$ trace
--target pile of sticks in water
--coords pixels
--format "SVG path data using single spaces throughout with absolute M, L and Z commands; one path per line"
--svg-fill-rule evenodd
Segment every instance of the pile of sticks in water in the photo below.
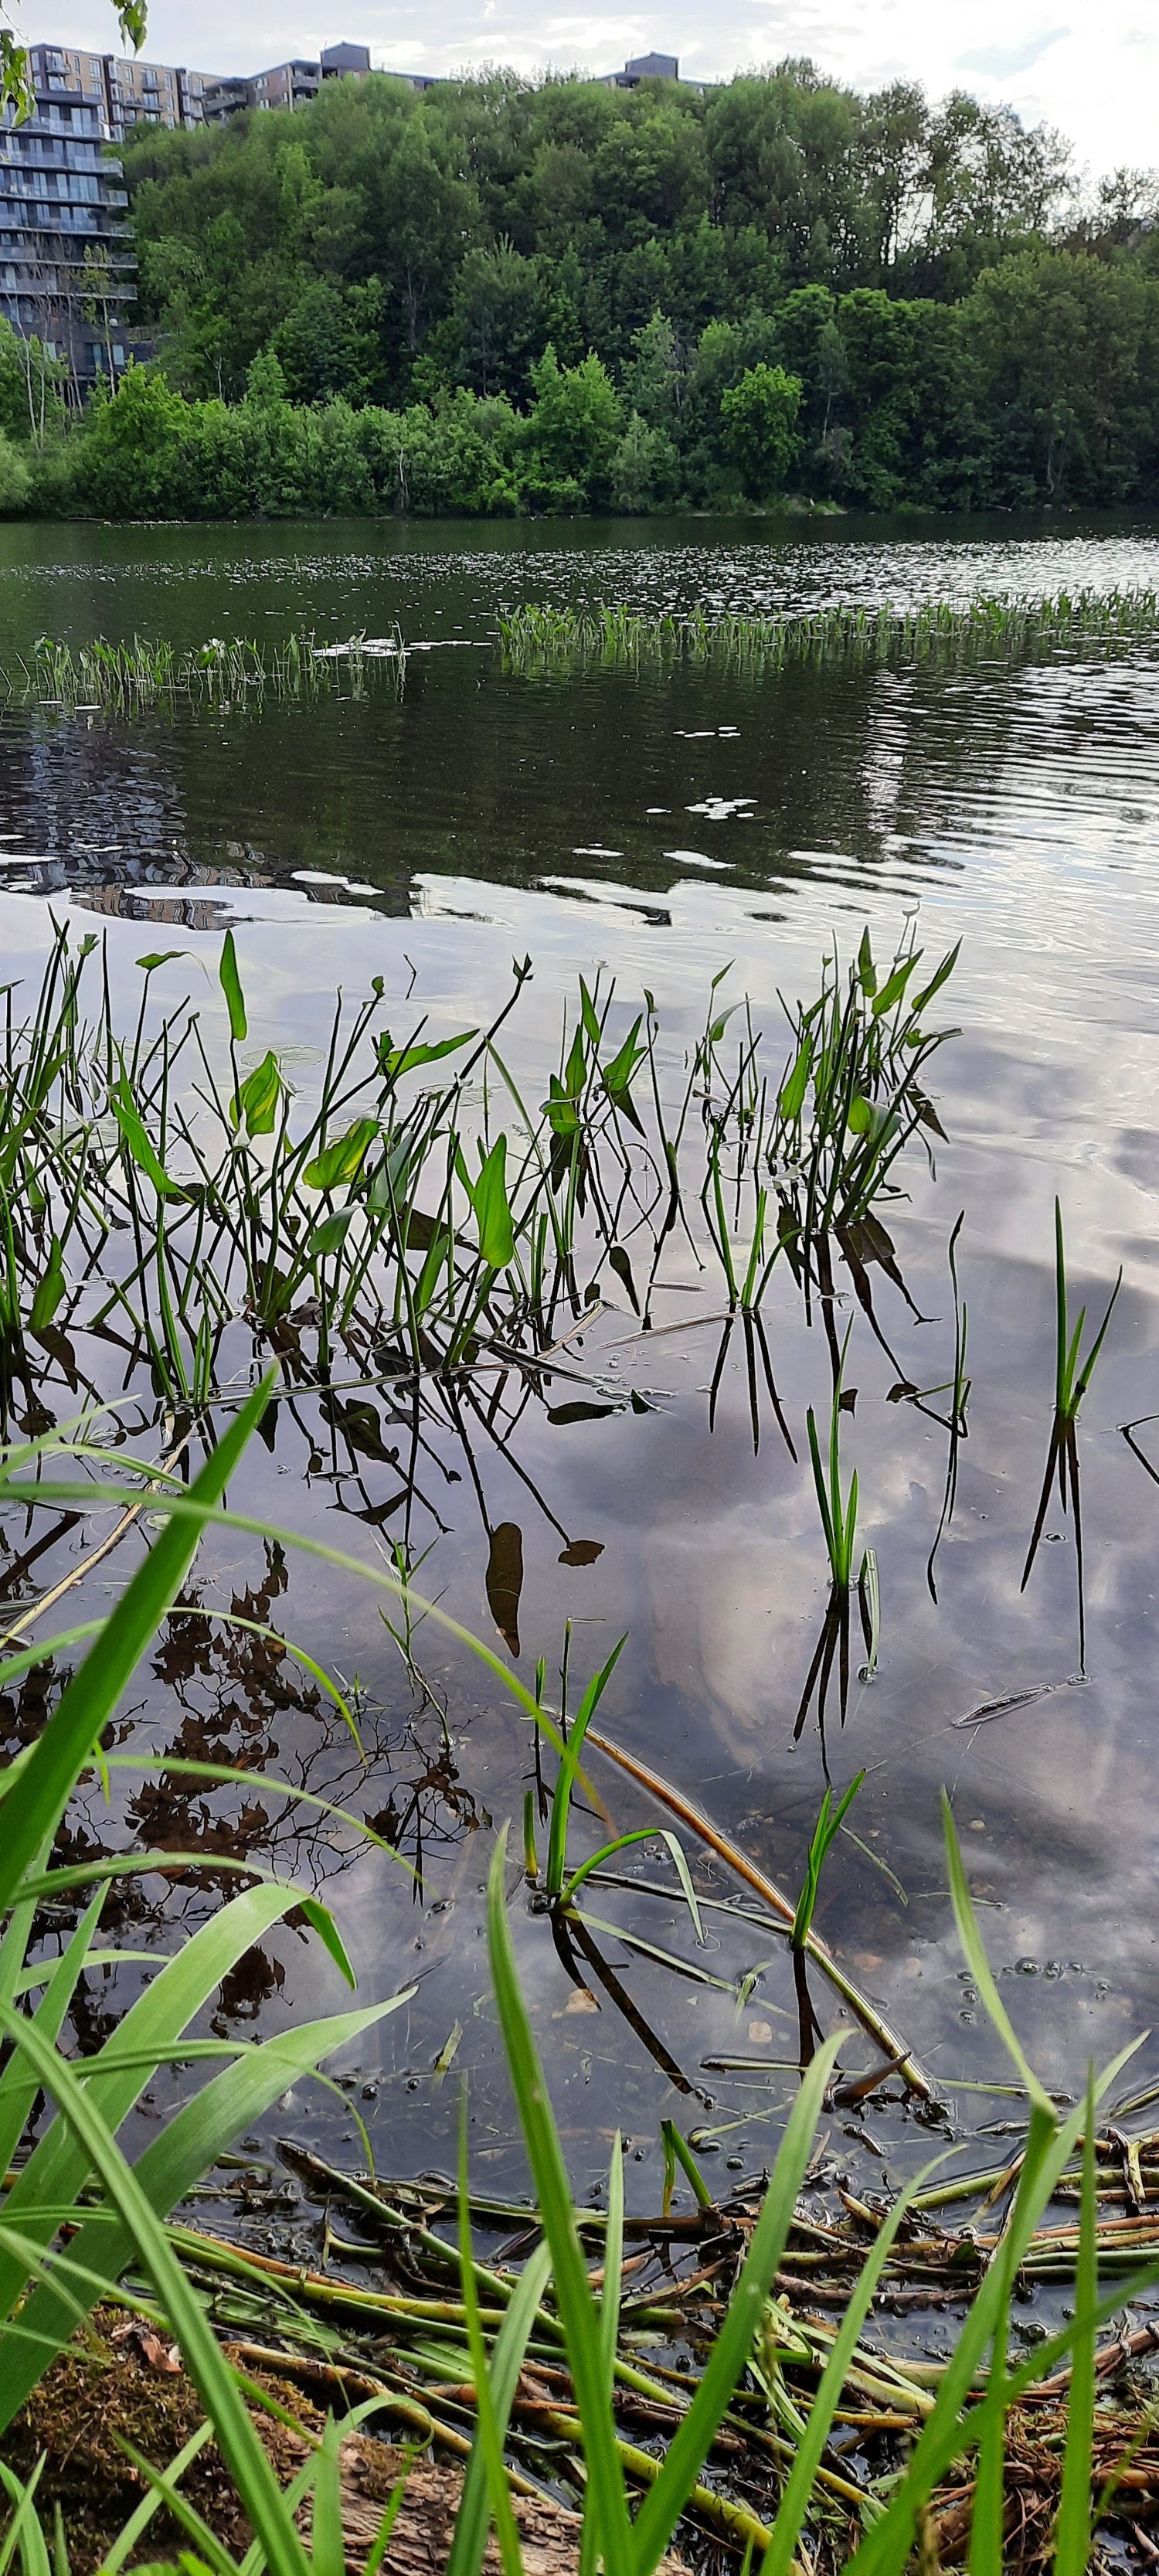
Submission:
M 319 2267 L 284 2256 L 182 2225 L 175 2240 L 235 2358 L 248 2370 L 283 2374 L 320 2405 L 342 2407 L 376 2395 L 383 2429 L 452 2463 L 470 2452 L 476 2416 L 451 2184 L 360 2179 L 289 2143 L 281 2151 L 319 2211 Z M 841 2565 L 879 2480 L 890 2476 L 931 2410 L 946 2362 L 919 2353 L 920 2341 L 967 2306 L 995 2249 L 1020 2158 L 925 2191 L 883 2268 L 872 2324 L 857 2342 L 815 2486 L 816 2534 L 825 2564 Z M 708 2542 L 731 2555 L 764 2539 L 846 2303 L 884 2211 L 837 2181 L 827 2165 L 799 2208 L 768 2314 L 764 2352 L 728 2408 L 691 2516 Z M 643 2486 L 655 2473 L 655 2454 L 680 2421 L 732 2288 L 761 2204 L 752 2187 L 694 2210 L 629 2217 L 615 2380 L 617 2442 L 628 2482 Z M 1148 2525 L 1159 2527 L 1159 2432 L 1148 2388 L 1147 2356 L 1159 2350 L 1159 2326 L 1130 2320 L 1099 2348 L 1093 2465 L 1094 2497 L 1149 2558 Z M 549 2290 L 538 2313 L 512 2411 L 507 2453 L 516 2497 L 581 2491 L 580 2426 L 562 2335 Z M 1036 2385 L 1010 2414 L 1006 2477 L 1009 2563 L 1033 2568 L 1050 2542 L 1061 2480 L 1069 2373 Z M 1100 2276 L 1159 2259 L 1159 2130 L 1130 2137 L 1114 2125 L 1098 2136 Z M 475 2266 L 485 2336 L 493 2338 L 540 2224 L 532 2205 L 471 2196 L 476 2238 L 495 2245 Z M 1074 2278 L 1079 2230 L 1064 2213 L 1081 2180 L 1077 2169 L 1059 2187 L 1063 2212 L 1035 2234 L 1019 2285 L 1024 2294 Z M 968 2460 L 932 2499 L 927 2539 L 949 2563 L 968 2546 L 973 2485 Z M 576 2214 L 597 2286 L 605 2215 L 591 2207 Z M 909 2350 L 899 2355 L 887 2320 L 905 2315 Z

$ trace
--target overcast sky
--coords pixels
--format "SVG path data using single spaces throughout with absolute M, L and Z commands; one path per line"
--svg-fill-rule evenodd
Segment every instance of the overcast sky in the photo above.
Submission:
M 377 67 L 450 73 L 468 66 L 499 62 L 529 73 L 547 66 L 605 72 L 646 49 L 678 53 L 683 71 L 715 80 L 790 55 L 809 54 L 823 70 L 857 86 L 874 87 L 899 77 L 920 79 L 935 98 L 958 85 L 989 101 L 1008 100 L 1030 124 L 1045 118 L 1073 140 L 1079 161 L 1095 174 L 1122 165 L 1159 164 L 1159 13 L 1149 0 L 1028 0 L 829 0 L 720 0 L 712 7 L 671 0 L 660 10 L 555 15 L 538 0 L 337 0 L 338 15 L 319 19 L 316 0 L 264 0 L 240 10 L 234 0 L 151 0 L 147 58 L 214 72 L 255 71 L 343 38 L 369 44 Z M 118 48 L 112 0 L 22 0 L 16 24 L 26 41 L 50 39 L 107 51 Z

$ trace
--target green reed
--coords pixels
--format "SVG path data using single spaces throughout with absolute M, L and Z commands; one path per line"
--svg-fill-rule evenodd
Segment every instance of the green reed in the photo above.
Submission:
M 847 1332 L 832 1396 L 827 1463 L 823 1467 L 814 1408 L 807 1408 L 807 1426 L 814 1481 L 834 1588 L 847 1593 L 851 1587 L 858 1504 L 858 1475 L 854 1469 L 847 1494 L 843 1496 L 840 1463 L 840 1427 L 843 1371 L 851 1327 Z
M 1159 593 L 1143 587 L 1056 594 L 1036 601 L 995 594 L 960 604 L 932 600 L 914 606 L 845 604 L 766 618 L 730 612 L 712 620 L 701 610 L 648 616 L 614 603 L 583 610 L 534 603 L 500 614 L 495 637 L 504 669 L 516 675 L 566 674 L 586 669 L 671 672 L 684 667 L 753 678 L 785 667 L 837 659 L 868 663 L 1024 656 L 1081 646 L 1110 647 L 1150 638 L 1159 628 Z M 0 672 L 0 687 L 15 698 L 72 712 L 100 710 L 129 716 L 186 699 L 235 708 L 268 695 L 276 701 L 331 691 L 362 696 L 374 675 L 395 689 L 404 685 L 409 647 L 398 631 L 386 639 L 320 643 L 312 632 L 294 632 L 274 646 L 249 638 L 212 638 L 193 648 L 137 636 L 130 642 L 37 640 L 31 656 Z
M 289 699 L 342 689 L 358 696 L 364 692 L 371 660 L 384 667 L 397 687 L 405 674 L 406 650 L 400 639 L 392 652 L 368 654 L 360 637 L 343 646 L 320 645 L 312 633 L 295 633 L 273 646 L 245 638 L 215 638 L 189 648 L 137 636 L 127 643 L 99 639 L 76 645 L 44 636 L 36 641 L 31 660 L 0 670 L 0 690 L 20 701 L 45 705 L 69 713 L 98 711 L 129 716 L 158 707 L 174 707 L 180 700 L 205 701 L 230 709 L 265 698 Z
M 1061 1510 L 1074 1513 L 1080 1659 L 1080 1669 L 1085 1672 L 1085 1601 L 1081 1499 L 1077 1429 L 1078 1414 L 1104 1342 L 1124 1276 L 1121 1265 L 1101 1322 L 1084 1355 L 1082 1345 L 1087 1309 L 1082 1307 L 1072 1331 L 1069 1312 L 1061 1202 L 1055 1197 L 1055 1404 L 1043 1482 L 1020 1587 L 1025 1590 L 1037 1554 L 1056 1469 Z
M 360 1001 L 336 1000 L 321 1071 L 307 1095 L 291 1081 L 274 1046 L 254 1060 L 250 1005 L 231 933 L 219 952 L 217 1022 L 186 999 L 163 1010 L 157 980 L 174 952 L 143 955 L 141 994 L 124 1035 L 115 1024 L 95 938 L 73 945 L 62 927 L 22 1015 L 12 986 L 0 1031 L 0 1417 L 55 1373 L 76 1387 L 106 1350 L 122 1351 L 183 1423 L 211 1403 L 239 1327 L 261 1348 L 293 1353 L 301 1384 L 327 1384 L 339 1349 L 368 1382 L 442 1383 L 452 1413 L 479 1367 L 533 1360 L 578 1319 L 606 1263 L 645 1330 L 671 1253 L 721 1264 L 729 1308 L 708 1394 L 712 1427 L 735 1316 L 742 1325 L 754 1448 L 766 1391 L 791 1459 L 798 1453 L 776 1383 L 761 1307 L 782 1256 L 832 1334 L 830 1232 L 873 1322 L 867 1263 L 879 1259 L 905 1290 L 876 1207 L 895 1193 L 897 1156 L 937 1118 L 919 1073 L 946 1032 L 921 1029 L 917 1014 L 952 969 L 952 955 L 912 1000 L 920 954 L 906 949 L 878 982 L 866 939 L 847 992 L 829 960 L 817 999 L 794 1008 L 791 1063 L 778 1083 L 746 1005 L 739 1020 L 713 990 L 705 1029 L 675 1101 L 660 1080 L 656 1004 L 626 1015 L 613 982 L 581 986 L 542 1099 L 514 1077 L 503 1032 L 532 972 L 522 959 L 489 1024 L 433 1038 L 423 1020 L 393 1034 L 380 979 Z M 729 1025 L 740 1031 L 734 1064 L 726 1060 Z
M 1006 657 L 1085 643 L 1111 644 L 1149 638 L 1159 629 L 1159 593 L 1142 587 L 1079 592 L 1026 601 L 1007 595 L 980 596 L 964 604 L 930 601 L 914 606 L 844 604 L 767 618 L 728 613 L 711 620 L 701 611 L 648 616 L 618 605 L 582 610 L 531 603 L 500 615 L 498 633 L 505 667 L 520 676 L 596 668 L 660 671 L 707 667 L 732 675 L 756 675 L 788 665 L 833 659 L 874 662 L 971 656 Z
M 960 1292 L 956 1258 L 957 1246 L 966 1213 L 961 1210 L 949 1238 L 948 1258 L 954 1305 L 954 1349 L 953 1376 L 944 1386 L 927 1390 L 928 1395 L 949 1394 L 949 1412 L 945 1420 L 949 1441 L 945 1484 L 939 1521 L 927 1563 L 927 1583 L 932 1599 L 937 1603 L 935 1564 L 942 1537 L 953 1516 L 957 1495 L 960 1444 L 968 1437 L 967 1416 L 972 1383 L 966 1373 L 968 1308 Z

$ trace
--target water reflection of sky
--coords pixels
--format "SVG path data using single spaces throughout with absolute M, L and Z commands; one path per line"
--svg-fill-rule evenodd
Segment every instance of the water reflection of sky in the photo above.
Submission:
M 906 1886 L 903 1908 L 869 1861 L 848 1853 L 823 1926 L 942 2073 L 987 2071 L 993 2054 L 963 2019 L 938 1846 L 937 1789 L 953 1785 L 996 1963 L 1013 1976 L 1046 2073 L 1062 2084 L 1153 2014 L 1155 1488 L 1125 1450 L 1116 1425 L 1159 1408 L 1155 1127 L 1159 662 L 1142 649 L 1022 668 L 785 675 L 773 683 L 508 680 L 481 657 L 432 656 L 403 697 L 119 724 L 8 712 L 0 741 L 0 921 L 8 979 L 41 952 L 51 908 L 107 935 L 114 988 L 127 997 L 143 949 L 181 947 L 156 979 L 159 998 L 193 987 L 212 1026 L 219 928 L 231 918 L 251 1005 L 250 1049 L 287 1048 L 303 1084 L 324 1043 L 332 990 L 383 973 L 398 1021 L 428 1009 L 436 1031 L 479 1019 L 525 951 L 536 972 L 508 1041 L 513 1072 L 542 1080 L 564 994 L 597 970 L 656 993 L 674 1082 L 719 969 L 775 1031 L 779 992 L 805 992 L 833 935 L 851 953 L 866 918 L 883 945 L 914 905 L 930 953 L 964 940 L 951 1010 L 963 1033 L 936 1066 L 948 1142 L 893 1224 L 922 1327 L 881 1287 L 888 1336 L 923 1384 L 946 1375 L 946 1237 L 960 1207 L 974 1395 L 956 1520 L 943 1546 L 937 1609 L 924 1574 L 944 1474 L 944 1442 L 912 1407 L 889 1403 L 890 1363 L 859 1326 L 849 1455 L 861 1475 L 863 1530 L 882 1563 L 882 1668 L 829 1746 L 839 1776 L 868 1763 L 860 1830 Z M 814 1736 L 792 1749 L 792 1721 L 826 1597 L 814 1495 L 770 1427 L 753 1458 L 743 1370 L 729 1357 L 713 1441 L 704 1430 L 711 1335 L 620 1358 L 660 1409 L 572 1427 L 531 1424 L 519 1455 L 571 1532 L 601 1539 L 597 1565 L 561 1568 L 559 1537 L 506 1468 L 494 1465 L 487 1508 L 524 1528 L 523 1669 L 571 1615 L 588 1661 L 628 1629 L 615 1726 L 701 1797 L 785 1883 L 794 1883 L 820 1783 Z M 205 633 L 223 584 L 274 621 L 322 599 L 338 629 L 399 602 L 486 625 L 497 597 L 567 592 L 737 606 L 1152 581 L 1159 543 L 1125 535 L 851 544 L 844 534 L 786 549 L 711 535 L 666 551 L 585 531 L 574 548 L 541 530 L 485 548 L 332 533 L 121 535 L 121 553 L 54 571 L 11 562 L 12 587 L 42 626 L 71 591 L 79 627 L 158 631 L 168 581 L 184 628 Z M 1018 1585 L 1045 1447 L 1052 1373 L 1051 1220 L 1060 1191 L 1076 1287 L 1098 1302 L 1122 1261 L 1128 1287 L 1083 1418 L 1090 1679 L 1068 1688 L 1077 1661 L 1072 1537 L 1056 1514 L 1026 1594 Z M 418 1938 L 426 1977 L 406 2028 L 382 2044 L 427 2069 L 461 2010 L 464 1946 L 477 1950 L 479 1857 L 470 1843 L 444 1858 L 450 1910 L 419 1931 L 372 1861 L 358 1863 L 336 1898 L 369 1980 L 392 1978 Z M 521 1950 L 579 2135 L 624 2112 L 625 2053 L 608 2022 L 572 2022 L 555 1954 L 522 1925 Z M 496 1692 L 447 1663 L 468 1710 L 458 1758 L 481 1809 L 512 1812 L 522 1743 Z M 298 1570 L 292 1616 L 314 1653 L 387 1680 L 377 1612 Z M 805 1403 L 824 1401 L 825 1356 L 783 1284 L 768 1305 L 778 1373 L 800 1439 Z M 641 1969 L 636 1986 L 692 2058 L 735 2043 L 728 2006 Z M 480 1525 L 464 1500 L 438 1556 L 449 1607 L 472 1626 L 485 1622 Z M 424 2162 L 445 2107 L 426 2082 L 389 2096 L 398 2158 Z M 464 2043 L 501 2161 L 504 2116 L 487 2029 L 473 2021 Z M 659 2077 L 633 2064 L 628 2090 L 642 2139 L 672 2103 Z M 1047 1682 L 1053 1689 L 972 1731 L 957 1722 L 978 1705 Z M 318 1969 L 295 1959 L 293 2009 L 317 1999 Z M 287 1472 L 274 1494 L 282 1518 L 308 1508 Z

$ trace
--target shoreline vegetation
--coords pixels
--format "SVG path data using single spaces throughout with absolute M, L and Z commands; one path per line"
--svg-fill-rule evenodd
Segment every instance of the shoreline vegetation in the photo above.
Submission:
M 1142 588 L 1052 594 L 1035 601 L 1004 594 L 981 595 L 960 604 L 933 601 L 916 606 L 845 604 L 775 617 L 689 614 L 644 615 L 621 606 L 577 610 L 532 604 L 500 613 L 491 645 L 484 638 L 461 649 L 497 652 L 503 671 L 519 677 L 559 676 L 602 669 L 659 674 L 694 668 L 754 677 L 788 667 L 841 660 L 868 663 L 1028 659 L 1084 646 L 1108 651 L 1159 637 L 1159 593 Z M 292 633 L 274 646 L 242 637 L 183 649 L 139 637 L 121 644 L 98 638 L 79 646 L 43 637 L 29 659 L 0 664 L 0 693 L 12 702 L 64 714 L 104 712 L 128 715 L 183 700 L 229 709 L 326 691 L 362 695 L 377 676 L 393 687 L 403 687 L 410 657 L 447 646 L 405 639 L 397 628 L 392 635 L 319 642 L 313 633 Z
M 1077 176 L 1063 138 L 957 91 L 936 106 L 906 82 L 863 96 L 798 59 L 706 90 L 655 79 L 625 91 L 566 76 L 528 82 L 502 70 L 416 92 L 387 74 L 328 82 L 300 111 L 238 114 L 223 128 L 129 133 L 122 158 L 140 270 L 134 321 L 153 357 L 89 399 L 47 351 L 68 336 L 47 292 L 38 341 L 0 331 L 0 512 L 109 518 L 248 519 L 335 515 L 497 516 L 825 506 L 864 511 L 1084 510 L 1159 507 L 1159 178 L 1122 171 L 1093 188 Z M 114 336 L 106 281 L 94 272 L 82 303 L 100 353 Z
M 773 1279 L 812 1317 L 833 1378 L 825 1473 L 812 1409 L 808 1442 L 832 1593 L 810 1679 L 823 1769 L 829 1668 L 844 1721 L 853 1595 L 874 1664 L 882 1610 L 875 1551 L 858 1553 L 845 1365 L 832 1317 L 840 1261 L 876 1334 L 870 1263 L 905 1285 L 886 1216 L 942 1130 L 928 1085 L 958 952 L 922 957 L 910 927 L 893 957 L 829 955 L 771 1055 L 714 986 L 682 1096 L 666 1098 L 657 1069 L 658 1014 L 581 983 L 540 1111 L 526 1109 L 496 1041 L 532 970 L 525 960 L 487 1030 L 390 1035 L 382 978 L 361 1003 L 340 998 L 316 1097 L 293 1091 L 274 1052 L 244 1071 L 249 1010 L 231 933 L 219 952 L 217 1012 L 153 1002 L 165 955 L 142 957 L 139 1008 L 116 1023 L 95 940 L 61 933 L 21 1018 L 10 994 L 0 1053 L 0 1511 L 20 1530 L 63 1511 L 95 1532 L 4 1634 L 0 1690 L 51 1673 L 52 1701 L 0 1775 L 0 2428 L 8 2515 L 0 2559 L 34 2576 L 183 2567 L 189 2576 L 332 2576 L 424 2565 L 480 2576 L 493 2527 L 503 2573 L 626 2576 L 681 2569 L 899 2576 L 912 2563 L 1083 2576 L 1100 2527 L 1125 2548 L 1159 2504 L 1148 2302 L 1159 2283 L 1159 2129 L 1130 2044 L 1071 2097 L 1047 2094 L 1013 2026 L 985 1952 L 948 1797 L 943 1800 L 945 1876 L 970 1994 L 994 2041 L 982 2084 L 938 2087 L 813 1926 L 820 1885 L 864 1773 L 822 1799 L 794 1901 L 697 1807 L 604 1731 L 622 1641 L 581 1687 L 566 1634 L 557 1691 L 541 1656 L 532 1681 L 415 1587 L 410 1535 L 369 1558 L 241 1511 L 226 1499 L 271 1415 L 354 1382 L 420 1408 L 513 1373 L 543 1402 L 560 1376 L 606 1395 L 557 1410 L 596 1419 L 614 1401 L 568 1349 L 603 1255 L 642 1321 L 679 1230 L 713 1260 L 726 1313 L 709 1418 L 734 1327 L 747 1346 L 755 1449 L 761 1408 L 807 1480 L 772 1373 Z M 190 1587 L 199 1540 L 217 1530 L 372 1587 L 421 1708 L 416 1629 L 427 1620 L 506 1692 L 535 1761 L 521 1824 L 490 1821 L 479 2003 L 495 2016 L 532 2189 L 523 2201 L 479 2193 L 464 2095 L 457 2180 L 380 2175 L 359 2113 L 355 2171 L 290 2141 L 277 2149 L 319 2214 L 319 2264 L 215 2236 L 189 2207 L 203 2176 L 242 2212 L 275 2166 L 247 2136 L 316 2067 L 411 2001 L 415 1988 L 253 2041 L 204 2016 L 225 1976 L 289 1916 L 353 1985 L 339 1924 L 311 1884 L 228 1842 L 230 1794 L 287 1802 L 433 1897 L 438 1861 L 266 1766 L 143 1748 L 114 1721 L 146 1658 L 191 1619 L 207 1639 L 229 1614 Z M 721 2193 L 704 2170 L 720 2135 L 664 2120 L 662 2207 L 630 2206 L 620 2136 L 589 2206 L 577 2207 L 523 1989 L 537 1951 L 590 1997 L 589 1978 L 669 2076 L 675 2063 L 603 1952 L 606 1941 L 738 1997 L 786 1968 L 783 2056 L 704 2061 L 772 2077 L 785 2123 L 775 2161 Z M 934 2152 L 902 2188 L 851 2188 L 846 2150 L 825 2158 L 835 2119 L 887 2103 L 919 2124 Z M 1064 1439 L 1077 1529 L 1079 1411 L 1112 1318 L 1072 1327 L 1058 1207 L 1055 1438 Z M 139 1922 L 105 1897 L 173 1877 L 216 1900 L 176 1948 L 125 1949 Z M 956 1310 L 952 1380 L 896 1388 L 947 1435 L 946 1525 L 971 1397 L 954 1261 L 960 1218 L 947 1246 Z M 129 1849 L 60 1834 L 76 1788 L 118 1783 L 151 1793 Z M 80 1625 L 27 1637 L 132 1528 L 138 1561 L 111 1603 L 103 1574 Z M 678 1953 L 587 1911 L 625 1889 L 688 1914 Z M 190 2082 L 131 2162 L 120 2134 L 158 2072 L 176 2061 Z M 700 1965 L 710 1921 L 775 1951 L 735 1986 Z M 119 1983 L 98 2048 L 72 2053 L 69 2012 L 95 1969 Z M 164 1782 L 225 1801 L 211 1849 L 159 1803 Z M 487 1596 L 509 1653 L 520 1589 L 492 1531 Z M 1002 2102 L 1001 2146 L 968 2136 L 954 2102 L 975 2089 Z M 638 1827 L 611 1829 L 606 1768 L 641 1792 Z M 296 1647 L 364 1758 L 355 1703 Z M 75 2462 L 100 2431 L 106 2449 L 78 2510 Z M 432 2497 L 430 2459 L 462 2476 Z M 912 2311 L 912 2350 L 884 2322 Z M 1029 2314 L 1039 2284 L 1069 2302 Z M 659 1885 L 625 1860 L 642 1843 Z

